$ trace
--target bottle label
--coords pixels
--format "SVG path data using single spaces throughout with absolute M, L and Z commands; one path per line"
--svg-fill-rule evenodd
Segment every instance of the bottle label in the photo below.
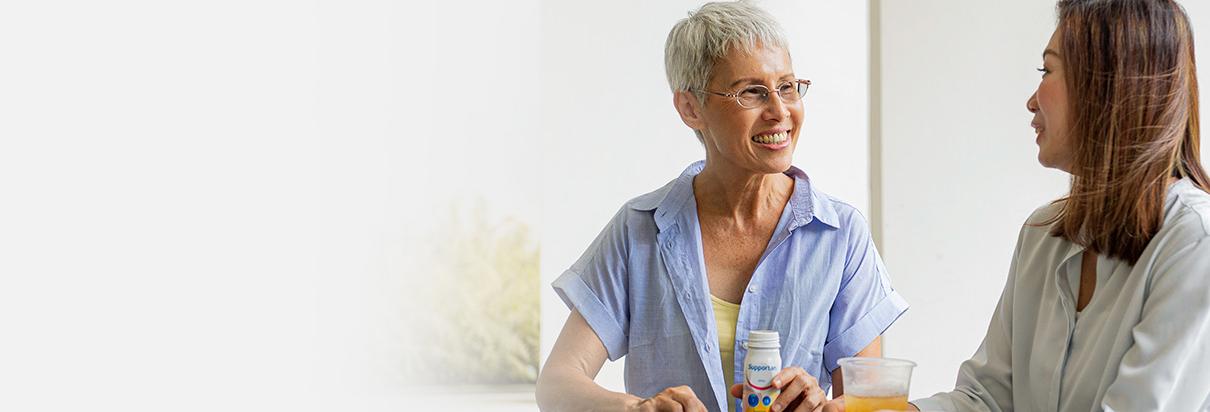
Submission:
M 774 387 L 772 381 L 774 377 L 779 371 L 779 365 L 773 365 L 761 363 L 747 363 L 745 371 L 745 383 L 743 404 L 745 412 L 769 412 L 772 403 L 780 393 L 780 390 Z

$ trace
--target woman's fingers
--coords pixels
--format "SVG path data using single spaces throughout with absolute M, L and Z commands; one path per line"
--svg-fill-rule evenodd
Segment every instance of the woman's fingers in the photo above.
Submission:
M 780 371 L 774 376 L 773 385 L 780 388 L 791 380 L 801 377 L 805 377 L 808 378 L 817 385 L 815 378 L 808 374 L 801 367 L 794 366 L 785 368 Z
M 684 390 L 676 392 L 675 398 L 680 404 L 682 410 L 686 412 L 708 412 L 704 404 L 700 401 L 692 390 L 692 389 L 687 386 L 676 387 Z
M 786 410 L 791 403 L 798 401 L 804 396 L 807 388 L 807 384 L 803 379 L 795 378 L 790 380 L 781 388 L 781 392 L 771 406 L 771 410 L 775 412 L 780 412 Z
M 796 412 L 809 412 L 821 410 L 823 406 L 827 403 L 826 395 L 817 383 L 808 387 L 805 398 L 803 401 L 795 411 Z
M 707 412 L 705 405 L 697 397 L 693 390 L 687 386 L 678 386 L 676 387 L 668 388 L 658 394 L 652 398 L 656 411 L 663 412 Z
M 826 396 L 818 386 L 813 387 L 815 388 L 808 388 L 807 392 L 802 401 L 793 412 L 810 412 L 821 411 L 827 402 Z
M 771 410 L 778 412 L 788 410 L 788 407 L 794 407 L 795 412 L 800 411 L 814 411 L 826 402 L 826 396 L 818 385 L 818 381 L 799 367 L 790 367 L 782 370 L 774 377 L 773 385 L 781 389 L 781 393 L 773 404 Z
M 836 398 L 825 404 L 823 408 L 822 407 L 822 412 L 845 412 L 845 408 L 844 395 Z

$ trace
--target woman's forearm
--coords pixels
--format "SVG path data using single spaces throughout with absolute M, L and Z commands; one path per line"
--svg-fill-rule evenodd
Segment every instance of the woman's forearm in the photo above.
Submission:
M 544 412 L 569 412 L 573 411 L 614 412 L 620 412 L 632 410 L 642 399 L 629 394 L 610 391 L 600 386 L 587 376 L 573 370 L 544 370 L 537 381 L 536 396 L 540 410 Z

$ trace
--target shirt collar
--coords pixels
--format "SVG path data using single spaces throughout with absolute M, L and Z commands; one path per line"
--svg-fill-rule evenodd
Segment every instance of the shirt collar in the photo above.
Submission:
M 692 184 L 693 178 L 703 170 L 705 161 L 697 161 L 688 166 L 677 178 L 655 191 L 639 197 L 631 203 L 631 208 L 642 211 L 655 211 L 655 220 L 660 232 L 674 224 L 678 217 L 683 213 L 686 206 L 694 204 Z M 816 220 L 832 228 L 839 228 L 837 215 L 831 198 L 825 194 L 814 190 L 812 183 L 805 172 L 793 165 L 784 174 L 793 178 L 795 182 L 795 188 L 790 203 L 792 220 L 788 229 L 790 231 Z

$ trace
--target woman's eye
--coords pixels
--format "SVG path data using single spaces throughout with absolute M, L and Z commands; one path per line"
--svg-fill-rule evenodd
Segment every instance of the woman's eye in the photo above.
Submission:
M 1051 71 L 1047 69 L 1044 67 L 1040 67 L 1042 68 L 1037 68 L 1036 70 L 1042 73 L 1043 73 L 1043 75 L 1051 73 L 1049 72 Z
M 752 87 L 754 88 L 750 88 L 744 89 L 741 93 L 742 96 L 751 97 L 759 97 L 765 94 L 764 89 L 760 88 Z

